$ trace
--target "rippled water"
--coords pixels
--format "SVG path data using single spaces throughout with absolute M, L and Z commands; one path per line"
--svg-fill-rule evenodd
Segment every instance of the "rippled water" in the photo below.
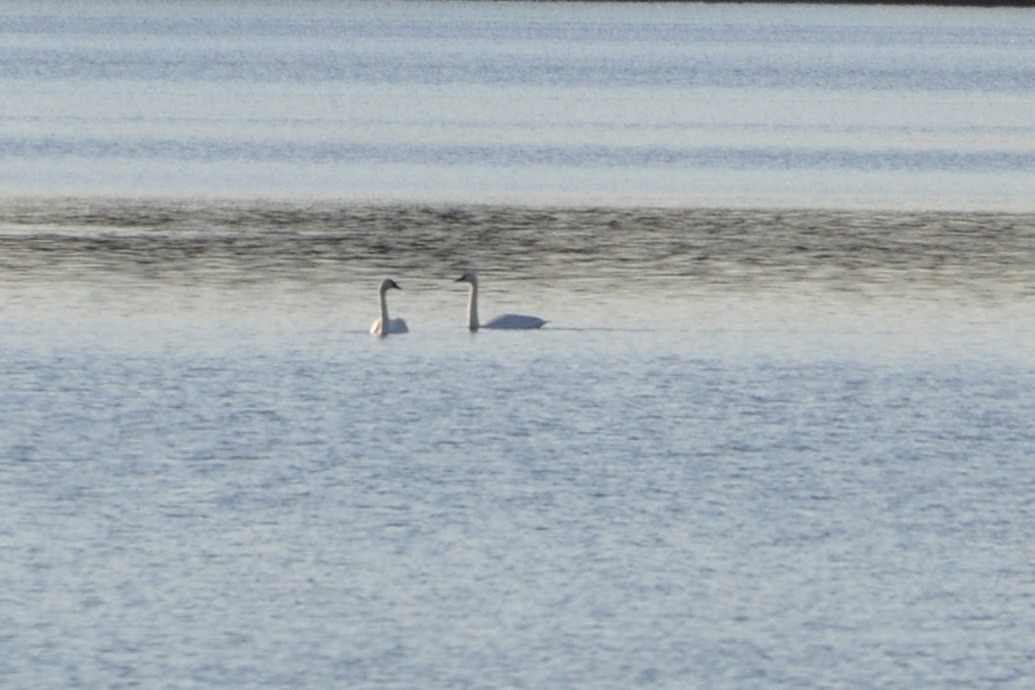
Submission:
M 1030 216 L 995 214 L 639 209 L 84 202 L 9 203 L 2 218 L 2 506 L 2 673 L 20 687 L 233 685 L 261 687 L 564 686 L 816 687 L 914 684 L 927 687 L 1025 687 L 1033 660 L 1031 448 L 1035 448 L 1031 306 L 1035 224 Z M 467 266 L 483 268 L 484 310 L 529 310 L 552 320 L 542 332 L 468 334 L 463 325 L 464 291 L 451 282 Z M 374 288 L 384 274 L 403 283 L 391 306 L 411 323 L 411 334 L 379 340 L 364 331 L 376 312 Z
M 1027 11 L 942 8 L 575 3 L 7 3 L 0 4 L 0 650 L 3 687 L 357 687 L 1028 688 L 1035 665 L 1035 529 L 1031 464 L 1035 410 L 1035 217 L 1031 212 L 1035 28 Z M 467 332 L 460 273 L 473 268 L 481 276 L 483 317 L 514 310 L 550 320 L 539 332 Z M 368 335 L 381 278 L 400 282 L 389 303 L 412 332 L 382 339 Z
M 1026 9 L 798 6 L 601 3 L 246 3 L 6 2 L 0 17 L 0 124 L 0 188 L 10 195 L 137 196 L 472 202 L 745 206 L 843 206 L 1033 210 L 1030 190 L 1035 188 L 1035 20 Z
M 2 207 L 8 281 L 23 273 L 31 277 L 75 278 L 76 272 L 193 283 L 192 269 L 206 281 L 231 284 L 275 277 L 287 281 L 352 282 L 388 271 L 429 278 L 472 265 L 500 273 L 502 281 L 517 278 L 577 291 L 581 283 L 592 282 L 594 288 L 631 288 L 633 284 L 705 291 L 791 287 L 858 291 L 945 288 L 961 292 L 992 291 L 1015 297 L 1030 296 L 1035 217 L 1029 214 L 757 209 L 543 207 L 472 205 L 358 205 L 325 203 L 187 202 L 53 200 L 44 202 L 9 202 Z

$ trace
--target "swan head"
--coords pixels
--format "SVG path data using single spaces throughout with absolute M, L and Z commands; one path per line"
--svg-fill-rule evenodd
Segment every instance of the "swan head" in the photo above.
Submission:
M 380 291 L 383 295 L 388 289 L 402 289 L 394 280 L 390 279 L 384 279 L 380 286 Z
M 477 285 L 477 278 L 475 272 L 465 272 L 462 276 L 453 282 L 467 282 L 473 285 Z

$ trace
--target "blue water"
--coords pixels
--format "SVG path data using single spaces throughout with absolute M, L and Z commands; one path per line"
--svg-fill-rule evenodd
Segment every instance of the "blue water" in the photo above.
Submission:
M 1029 688 L 1035 666 L 1035 480 L 1031 471 L 1035 410 L 1035 215 L 1032 208 L 1035 21 L 1027 10 L 583 3 L 113 3 L 0 3 L 0 596 L 0 679 L 4 688 L 193 687 L 304 688 L 350 687 Z M 460 273 L 479 271 L 483 320 L 507 311 L 549 319 L 539 332 L 467 332 Z M 368 335 L 382 277 L 398 280 L 389 305 L 412 332 L 380 339 Z
M 921 7 L 758 7 L 747 5 L 564 3 L 307 3 L 301 7 L 266 2 L 136 3 L 5 3 L 0 18 L 0 87 L 6 95 L 0 109 L 0 189 L 19 195 L 192 196 L 472 202 L 786 206 L 811 205 L 1031 210 L 1034 187 L 1035 18 L 1025 9 L 974 10 Z

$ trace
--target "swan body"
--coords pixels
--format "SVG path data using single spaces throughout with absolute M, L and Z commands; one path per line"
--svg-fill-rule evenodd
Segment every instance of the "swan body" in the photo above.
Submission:
M 478 327 L 482 328 L 497 329 L 537 329 L 544 325 L 546 321 L 540 318 L 528 315 L 514 314 L 504 314 L 494 318 L 488 322 L 479 324 Z M 473 328 L 470 330 L 477 330 L 477 328 Z
M 388 289 L 401 289 L 397 283 L 391 279 L 385 279 L 381 284 L 379 289 L 380 309 L 380 315 L 372 324 L 369 331 L 371 334 L 383 337 L 389 334 L 399 334 L 408 332 L 408 328 L 404 320 L 400 318 L 389 318 L 386 294 Z
M 479 328 L 496 329 L 518 329 L 523 330 L 538 329 L 548 322 L 538 317 L 519 314 L 504 314 L 494 318 L 485 323 L 480 323 L 478 317 L 477 303 L 478 283 L 476 274 L 472 272 L 467 272 L 454 282 L 468 282 L 470 286 L 467 309 L 467 316 L 469 331 L 476 332 Z

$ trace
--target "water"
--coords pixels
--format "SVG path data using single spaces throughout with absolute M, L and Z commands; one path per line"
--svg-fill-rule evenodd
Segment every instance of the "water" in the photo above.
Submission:
M 1035 219 L 1031 205 L 1032 20 L 1025 11 L 587 4 L 313 4 L 2 4 L 3 128 L 0 145 L 0 674 L 5 687 L 967 687 L 1028 687 L 1035 661 L 1033 476 Z M 482 278 L 482 317 L 519 310 L 551 320 L 541 332 L 466 332 L 459 273 L 473 267 Z M 390 305 L 413 332 L 380 340 L 367 335 L 380 278 L 399 280 Z
M 137 3 L 3 3 L 0 86 L 3 90 L 0 185 L 9 195 L 177 196 L 519 202 L 748 206 L 859 205 L 1032 210 L 1030 189 L 1035 188 L 1035 133 L 1031 118 L 1035 79 L 1035 21 L 1025 9 L 857 8 L 585 4 L 370 3 L 313 2 L 300 9 L 267 2 Z

